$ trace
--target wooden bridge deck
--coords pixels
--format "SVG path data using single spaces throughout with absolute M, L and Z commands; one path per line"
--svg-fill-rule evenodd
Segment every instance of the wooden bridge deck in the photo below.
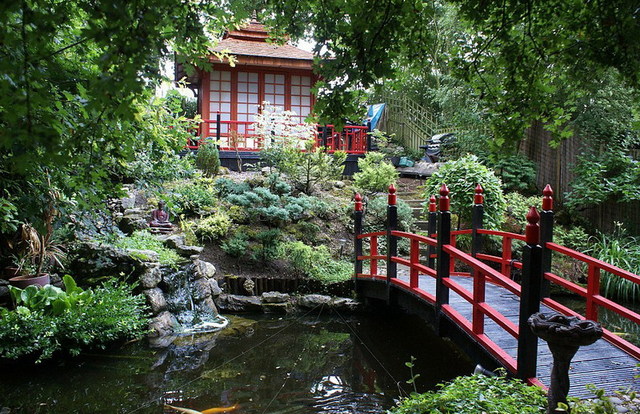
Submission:
M 639 360 L 631 356 L 603 339 L 591 345 L 580 348 L 573 359 L 570 372 L 571 386 L 569 395 L 579 398 L 593 397 L 593 393 L 586 388 L 586 384 L 593 384 L 598 388 L 603 388 L 608 396 L 618 390 L 630 388 L 640 393 L 640 378 L 636 378 L 640 373 Z M 519 304 L 519 298 L 502 287 L 487 282 L 486 289 L 486 301 L 515 324 L 518 324 Z M 517 348 L 517 340 L 489 318 L 485 319 L 485 334 L 511 356 L 516 358 Z M 549 386 L 552 363 L 552 355 L 545 341 L 539 339 L 538 346 L 538 360 L 536 376 L 545 386 Z M 451 290 L 449 302 L 457 311 L 469 320 L 472 320 L 472 305 Z M 435 295 L 435 279 L 422 274 L 419 278 L 419 288 Z M 455 281 L 471 291 L 473 279 L 469 277 L 451 276 Z M 409 284 L 409 273 L 408 268 L 398 265 L 398 279 Z M 541 312 L 554 313 L 554 311 L 541 303 Z M 424 301 L 424 306 L 433 307 L 430 303 Z

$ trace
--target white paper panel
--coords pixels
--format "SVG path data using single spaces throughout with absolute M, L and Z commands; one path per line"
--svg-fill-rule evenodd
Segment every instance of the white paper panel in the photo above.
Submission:
M 245 72 L 239 72 L 238 75 L 238 82 L 246 82 L 247 80 L 247 75 L 249 75 Z
M 231 79 L 231 72 L 229 71 L 222 71 L 220 72 L 221 76 L 221 79 L 225 81 L 230 81 Z

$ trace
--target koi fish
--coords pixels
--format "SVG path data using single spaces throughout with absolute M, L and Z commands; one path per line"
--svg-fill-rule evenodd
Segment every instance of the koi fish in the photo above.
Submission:
M 187 408 L 173 406 L 165 403 L 165 406 L 178 412 L 186 414 L 210 414 L 225 413 L 229 412 L 234 411 L 239 408 L 238 403 L 228 407 L 216 407 L 204 410 L 205 411 L 199 411 Z

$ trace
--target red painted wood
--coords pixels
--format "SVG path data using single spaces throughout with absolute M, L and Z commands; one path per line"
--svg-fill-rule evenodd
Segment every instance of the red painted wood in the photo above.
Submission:
M 391 184 L 388 189 L 388 205 L 391 206 L 395 206 L 397 202 L 396 188 L 395 188 L 394 184 Z
M 440 196 L 439 201 L 439 208 L 441 212 L 450 211 L 450 205 L 449 194 L 450 192 L 447 186 L 443 183 L 439 191 Z
M 421 235 L 399 231 L 391 231 L 391 235 L 403 238 L 410 240 L 416 240 L 423 243 L 434 246 L 438 245 L 436 239 Z
M 540 229 L 539 224 L 540 218 L 539 214 L 534 206 L 532 206 L 527 214 L 526 219 L 528 223 L 525 230 L 526 242 L 531 245 L 535 245 L 539 244 L 540 238 Z
M 354 207 L 355 211 L 363 211 L 363 209 L 362 196 L 358 193 L 356 193 L 354 198 L 355 202 Z M 368 237 L 368 236 L 363 234 L 358 236 L 360 238 Z
M 599 295 L 600 287 L 600 269 L 592 265 L 590 265 L 588 269 L 587 289 L 586 306 L 586 318 L 594 321 L 598 321 L 598 304 L 594 300 L 594 296 Z
M 489 304 L 485 302 L 480 304 L 480 308 L 484 314 L 488 316 L 508 333 L 513 337 L 517 339 L 518 337 L 519 330 L 518 326 L 505 317 L 499 312 Z
M 474 276 L 473 283 L 473 297 L 472 306 L 473 304 L 472 320 L 473 332 L 476 334 L 484 334 L 484 314 L 481 306 L 485 301 L 485 276 L 482 271 L 474 270 L 473 275 Z
M 436 198 L 435 195 L 431 195 L 429 199 L 429 212 L 436 212 L 437 210 Z
M 548 184 L 544 187 L 543 193 L 542 206 L 542 210 L 546 211 L 550 211 L 553 210 L 553 195 L 554 193 L 552 187 Z
M 420 245 L 419 241 L 415 240 L 411 240 L 410 255 L 410 265 L 411 263 L 410 272 L 410 288 L 417 288 L 419 281 L 418 275 L 419 275 L 418 269 L 414 266 L 420 264 L 420 255 L 419 253 Z
M 483 189 L 481 185 L 479 184 L 478 183 L 475 189 L 474 200 L 474 204 L 479 205 L 483 204 L 484 200 Z
M 370 238 L 370 254 L 372 258 L 370 260 L 370 274 L 375 275 L 379 274 L 378 273 L 378 260 L 374 258 L 378 256 L 378 237 L 374 236 Z
M 512 239 L 507 237 L 503 238 L 502 249 L 501 272 L 505 277 L 511 278 L 511 272 L 512 250 Z

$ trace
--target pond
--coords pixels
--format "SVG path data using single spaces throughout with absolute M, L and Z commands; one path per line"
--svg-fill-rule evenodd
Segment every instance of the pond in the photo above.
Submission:
M 12 413 L 170 413 L 164 404 L 204 411 L 214 408 L 233 406 L 233 413 L 380 413 L 393 406 L 396 399 L 413 391 L 413 386 L 405 383 L 412 375 L 405 363 L 415 357 L 416 388 L 420 393 L 435 388 L 437 383 L 472 372 L 474 366 L 448 342 L 439 338 L 419 319 L 411 316 L 376 314 L 348 316 L 333 313 L 329 315 L 263 316 L 230 317 L 230 326 L 216 333 L 181 337 L 165 348 L 152 348 L 146 341 L 130 344 L 116 351 L 87 355 L 60 363 L 49 364 L 26 370 L 21 367 L 3 367 L 0 376 L 0 408 L 9 407 Z

